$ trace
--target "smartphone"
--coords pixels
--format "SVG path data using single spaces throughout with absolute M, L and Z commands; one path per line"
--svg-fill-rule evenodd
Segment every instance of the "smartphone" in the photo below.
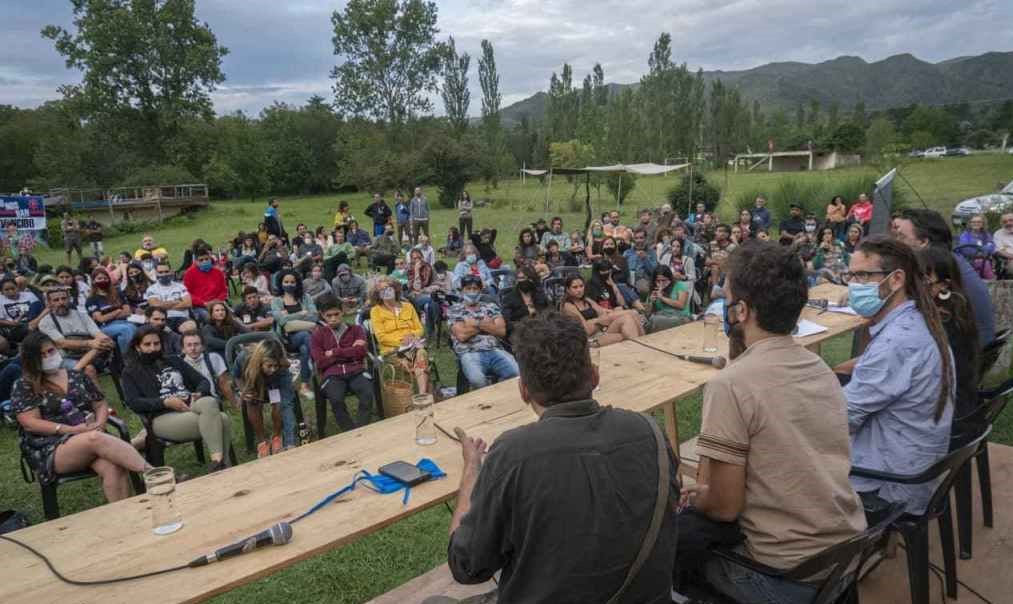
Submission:
M 424 472 L 415 466 L 409 463 L 401 461 L 397 461 L 380 467 L 379 472 L 384 475 L 395 479 L 409 486 L 413 486 L 429 480 L 431 476 L 428 472 Z

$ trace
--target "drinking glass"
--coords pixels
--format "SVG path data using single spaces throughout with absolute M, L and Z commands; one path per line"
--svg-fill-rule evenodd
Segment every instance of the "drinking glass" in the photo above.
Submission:
M 175 477 L 173 468 L 164 466 L 150 469 L 144 473 L 146 492 L 151 505 L 153 532 L 157 535 L 168 535 L 180 529 L 183 525 L 182 517 L 174 505 Z
M 722 317 L 712 313 L 704 315 L 703 324 L 704 329 L 703 338 L 703 352 L 714 353 L 718 352 L 718 344 L 719 330 L 721 329 Z
M 593 345 L 589 347 L 590 364 L 596 369 L 599 370 L 599 385 L 594 388 L 594 392 L 600 390 L 600 363 L 601 349 L 597 346 Z
M 434 399 L 432 394 L 417 394 L 412 397 L 412 407 L 414 414 L 416 424 L 415 439 L 417 444 L 425 446 L 437 443 L 437 435 L 434 418 Z

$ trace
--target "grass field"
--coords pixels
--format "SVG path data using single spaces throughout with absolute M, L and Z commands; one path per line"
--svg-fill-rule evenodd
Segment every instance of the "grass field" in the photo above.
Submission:
M 344 548 L 309 560 L 275 575 L 216 598 L 214 602 L 254 604 L 284 601 L 292 604 L 317 602 L 354 603 L 369 599 L 439 565 L 445 558 L 449 514 L 445 507 L 437 507 L 403 521 Z M 954 204 L 963 198 L 994 190 L 996 183 L 1013 179 L 1013 156 L 986 155 L 937 161 L 921 160 L 902 167 L 903 174 L 929 206 L 947 215 Z M 218 247 L 238 230 L 252 231 L 261 220 L 264 199 L 253 201 L 214 202 L 210 208 L 193 216 L 174 219 L 154 231 L 158 242 L 168 248 L 175 262 L 193 239 L 200 237 Z M 517 180 L 504 181 L 497 190 L 487 190 L 479 183 L 470 188 L 475 199 L 491 199 L 492 205 L 476 210 L 476 226 L 490 226 L 499 229 L 498 250 L 508 257 L 521 227 L 544 215 L 545 191 L 535 178 L 524 184 Z M 0 429 L 0 477 L 4 485 L 0 500 L 0 508 L 14 508 L 27 512 L 34 523 L 43 519 L 37 485 L 26 485 L 20 478 L 15 430 L 7 427 Z M 357 217 L 370 201 L 365 193 L 281 199 L 281 209 L 286 227 L 291 233 L 300 221 L 312 227 L 330 223 L 339 200 L 349 200 Z M 850 169 L 830 172 L 787 174 L 730 174 L 716 173 L 708 175 L 729 199 L 741 191 L 773 186 L 782 178 L 843 180 L 872 169 Z M 65 515 L 100 505 L 104 501 L 94 480 L 60 488 L 61 509 Z M 626 208 L 657 206 L 674 179 L 659 177 L 644 177 L 627 201 Z M 560 214 L 568 227 L 583 225 L 583 213 L 564 211 L 574 186 L 558 178 L 552 186 L 549 216 Z M 689 439 L 699 428 L 699 398 L 679 403 L 680 434 Z M 191 475 L 204 472 L 197 466 L 191 447 L 179 446 L 167 451 L 167 463 Z M 433 215 L 434 242 L 442 243 L 447 227 L 456 223 L 456 211 L 436 210 Z M 851 341 L 845 337 L 833 340 L 824 346 L 824 356 L 830 364 L 846 359 Z M 444 347 L 435 357 L 445 384 L 455 383 L 454 357 Z M 140 234 L 106 239 L 107 254 L 138 248 Z M 107 382 L 105 390 L 120 415 L 131 420 L 132 430 L 138 430 L 138 423 L 116 398 L 114 389 Z M 1013 424 L 1005 421 L 993 434 L 993 440 L 1013 445 Z M 40 263 L 62 264 L 62 250 L 44 250 L 39 253 Z M 601 199 L 591 190 L 596 213 L 614 206 L 603 186 Z M 239 443 L 242 429 L 238 413 L 232 413 L 234 441 Z M 307 421 L 313 416 L 311 404 L 304 404 Z M 251 457 L 239 450 L 241 462 Z M 633 211 L 623 211 L 628 220 Z M 577 198 L 583 200 L 582 187 Z

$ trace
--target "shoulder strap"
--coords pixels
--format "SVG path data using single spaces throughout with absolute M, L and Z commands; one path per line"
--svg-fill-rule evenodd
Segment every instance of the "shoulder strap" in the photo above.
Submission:
M 638 414 L 649 424 L 656 442 L 657 452 L 658 479 L 657 494 L 653 515 L 640 549 L 629 570 L 623 583 L 617 592 L 608 600 L 607 604 L 617 604 L 638 574 L 643 565 L 652 551 L 657 540 L 663 522 L 670 490 L 669 467 L 669 459 L 664 438 L 656 422 L 651 418 L 642 414 Z

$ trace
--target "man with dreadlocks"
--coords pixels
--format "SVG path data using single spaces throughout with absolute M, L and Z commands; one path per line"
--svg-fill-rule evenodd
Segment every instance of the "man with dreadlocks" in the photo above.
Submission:
M 862 355 L 837 368 L 838 373 L 851 373 L 844 390 L 848 405 L 849 430 L 852 436 L 853 466 L 900 474 L 915 474 L 927 468 L 947 454 L 953 413 L 954 365 L 945 331 L 912 249 L 898 240 L 882 236 L 875 236 L 862 241 L 851 258 L 847 277 L 850 306 L 860 315 L 870 319 L 870 342 Z M 851 480 L 869 510 L 882 509 L 888 503 L 903 502 L 908 513 L 922 514 L 934 489 L 934 484 L 904 485 L 855 477 Z

